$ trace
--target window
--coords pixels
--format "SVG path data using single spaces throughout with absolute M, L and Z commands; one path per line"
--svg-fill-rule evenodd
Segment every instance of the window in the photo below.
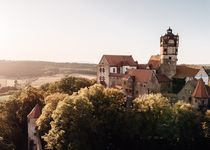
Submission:
M 173 59 L 171 58 L 173 57 L 169 57 L 169 60 Z
M 188 99 L 190 103 L 192 102 L 192 98 L 190 96 Z
M 100 67 L 99 71 L 102 72 L 102 68 Z
M 102 71 L 105 72 L 105 68 L 102 68 Z
M 115 73 L 116 69 L 114 67 L 113 69 L 113 73 Z
M 167 54 L 167 49 L 164 49 L 164 54 Z

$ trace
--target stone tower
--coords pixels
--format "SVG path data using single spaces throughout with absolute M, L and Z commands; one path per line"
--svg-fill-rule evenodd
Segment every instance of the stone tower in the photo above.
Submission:
M 172 33 L 172 28 L 171 30 L 170 26 L 165 35 L 160 37 L 160 50 L 161 60 L 160 71 L 161 73 L 166 75 L 167 77 L 171 79 L 176 73 L 176 67 L 178 59 L 177 58 L 178 52 L 179 40 L 179 36 Z

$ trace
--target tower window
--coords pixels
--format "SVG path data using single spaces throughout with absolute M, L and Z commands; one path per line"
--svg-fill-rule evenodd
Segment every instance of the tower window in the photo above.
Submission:
M 171 58 L 173 57 L 169 57 L 169 60 L 173 59 Z
M 167 52 L 167 49 L 164 49 L 164 54 L 168 53 Z

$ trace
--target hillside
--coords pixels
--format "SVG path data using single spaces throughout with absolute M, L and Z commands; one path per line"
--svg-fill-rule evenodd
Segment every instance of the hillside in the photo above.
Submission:
M 53 62 L 33 61 L 2 61 L 4 60 L 0 61 L 0 76 L 2 76 L 8 78 L 28 78 L 46 76 L 50 76 L 58 74 L 77 74 L 92 75 L 96 75 L 96 64 L 78 63 L 57 63 Z

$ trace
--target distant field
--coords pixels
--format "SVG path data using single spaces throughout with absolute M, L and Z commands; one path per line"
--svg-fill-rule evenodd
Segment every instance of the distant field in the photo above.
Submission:
M 25 87 L 27 85 L 31 85 L 35 87 L 40 87 L 42 84 L 55 82 L 60 80 L 66 76 L 66 74 L 58 74 L 50 76 L 45 76 L 30 78 L 21 79 L 17 80 L 18 84 L 22 87 Z M 10 78 L 0 78 L 0 84 L 2 87 L 7 86 L 14 86 L 15 77 L 14 79 Z M 96 78 L 96 75 L 82 74 L 70 74 L 67 76 L 83 77 L 83 78 L 94 79 Z
M 33 61 L 6 61 L 0 60 L 0 85 L 1 87 L 10 86 L 14 86 L 15 81 L 17 81 L 20 86 L 23 87 L 29 85 L 31 85 L 35 87 L 38 87 L 43 84 L 57 81 L 66 76 L 70 76 L 83 77 L 87 78 L 92 79 L 96 77 L 96 64 L 80 63 L 57 63 L 53 62 Z
M 35 87 L 39 87 L 44 84 L 47 83 L 55 82 L 60 80 L 66 76 L 63 74 L 59 74 L 52 76 L 48 76 L 40 77 L 36 80 L 31 83 L 31 85 Z M 69 76 L 81 77 L 91 79 L 97 78 L 96 77 L 95 75 L 91 75 L 77 74 L 70 74 Z
M 58 74 L 63 74 L 67 75 L 72 74 L 79 74 L 92 75 L 96 75 L 96 64 L 80 63 L 57 63 L 53 62 L 33 61 L 1 61 L 0 59 L 0 77 L 12 78 L 21 79 L 26 78 L 30 78 L 46 76 L 52 76 Z

